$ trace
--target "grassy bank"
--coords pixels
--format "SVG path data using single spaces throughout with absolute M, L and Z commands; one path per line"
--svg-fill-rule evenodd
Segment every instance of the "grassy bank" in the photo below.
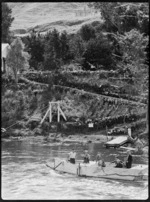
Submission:
M 27 82 L 27 80 L 20 80 L 21 82 L 16 87 L 9 82 L 6 84 L 3 80 L 3 84 L 7 89 L 3 95 L 3 100 L 2 104 L 3 108 L 2 113 L 2 121 L 3 127 L 8 127 L 15 122 L 22 120 L 22 121 L 13 126 L 14 131 L 9 130 L 13 135 L 26 134 L 33 134 L 37 135 L 39 134 L 48 135 L 50 131 L 53 131 L 53 127 L 57 127 L 55 123 L 57 119 L 56 109 L 54 106 L 53 119 L 53 123 L 49 125 L 48 119 L 41 125 L 39 125 L 40 120 L 44 115 L 48 107 L 48 102 L 51 101 L 63 100 L 61 107 L 67 118 L 67 123 L 61 117 L 61 123 L 59 127 L 58 126 L 58 131 L 69 135 L 69 134 L 94 132 L 104 130 L 107 126 L 109 130 L 116 126 L 121 124 L 122 126 L 129 125 L 131 126 L 133 131 L 137 133 L 145 129 L 146 120 L 144 119 L 146 115 L 146 110 L 145 106 L 138 106 L 132 103 L 125 103 L 120 100 L 116 101 L 117 100 L 110 99 L 102 95 L 93 94 L 83 91 L 77 89 L 65 88 L 59 86 L 39 84 L 33 81 Z M 94 127 L 91 129 L 88 128 L 88 124 L 89 120 L 94 123 Z M 15 111 L 13 110 L 14 106 L 18 106 Z M 35 117 L 38 117 L 38 120 L 35 120 Z M 12 100 L 13 100 L 13 104 L 10 104 Z M 6 112 L 9 110 L 8 115 Z M 13 117 L 12 119 L 9 117 Z

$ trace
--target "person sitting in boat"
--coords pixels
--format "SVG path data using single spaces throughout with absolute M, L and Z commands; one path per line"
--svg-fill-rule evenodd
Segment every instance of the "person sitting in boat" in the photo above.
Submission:
M 89 163 L 90 157 L 90 155 L 89 155 L 87 150 L 86 149 L 84 155 L 84 159 L 83 163 Z
M 75 153 L 74 149 L 69 153 L 69 157 L 68 161 L 73 164 L 75 164 L 76 151 Z
M 118 154 L 115 158 L 116 159 L 112 162 L 110 163 L 115 163 L 115 167 L 120 168 L 124 167 L 124 163 L 118 158 Z
M 98 167 L 99 166 L 105 167 L 106 165 L 103 159 L 102 160 L 102 156 L 100 152 L 98 152 L 96 156 L 96 162 L 98 163 Z
M 133 160 L 130 149 L 127 153 L 127 155 L 126 159 L 124 163 L 126 168 L 131 168 L 132 166 L 132 162 Z

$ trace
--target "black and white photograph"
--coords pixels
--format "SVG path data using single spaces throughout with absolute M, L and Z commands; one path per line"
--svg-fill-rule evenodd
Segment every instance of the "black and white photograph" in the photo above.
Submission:
M 1 200 L 116 200 L 149 200 L 149 194 L 149 61 L 149 1 L 125 2 L 121 1 L 111 2 L 16 2 L 3 1 L 1 5 Z

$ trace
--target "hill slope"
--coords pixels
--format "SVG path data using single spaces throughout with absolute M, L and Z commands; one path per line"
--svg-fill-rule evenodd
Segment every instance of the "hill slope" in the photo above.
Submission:
M 66 30 L 68 32 L 75 32 L 85 23 L 89 23 L 96 20 L 100 20 L 100 15 L 98 12 L 96 15 L 95 11 L 87 6 L 87 3 L 68 3 L 64 2 L 50 3 L 30 3 L 26 2 L 28 3 L 8 3 L 8 5 L 12 10 L 12 16 L 15 18 L 12 24 L 11 30 L 15 30 L 24 29 L 25 32 L 30 30 L 31 28 L 35 27 L 37 31 L 44 32 L 55 28 L 59 30 L 60 31 Z

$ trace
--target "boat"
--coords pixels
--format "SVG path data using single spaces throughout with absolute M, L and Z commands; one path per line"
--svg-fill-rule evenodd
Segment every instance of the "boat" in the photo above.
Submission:
M 97 165 L 96 161 L 91 161 L 88 163 L 84 163 L 81 161 L 76 161 L 76 163 L 74 164 L 70 163 L 69 161 L 65 159 L 55 158 L 54 161 L 48 164 L 46 164 L 46 166 L 56 171 L 58 171 L 62 173 L 74 174 L 75 175 L 83 177 L 90 177 L 103 178 L 112 179 L 123 180 L 138 181 L 147 180 L 148 178 L 148 165 L 140 164 L 131 166 L 133 167 L 131 168 L 116 168 L 114 164 L 109 162 L 105 162 L 107 166 L 103 167 Z

